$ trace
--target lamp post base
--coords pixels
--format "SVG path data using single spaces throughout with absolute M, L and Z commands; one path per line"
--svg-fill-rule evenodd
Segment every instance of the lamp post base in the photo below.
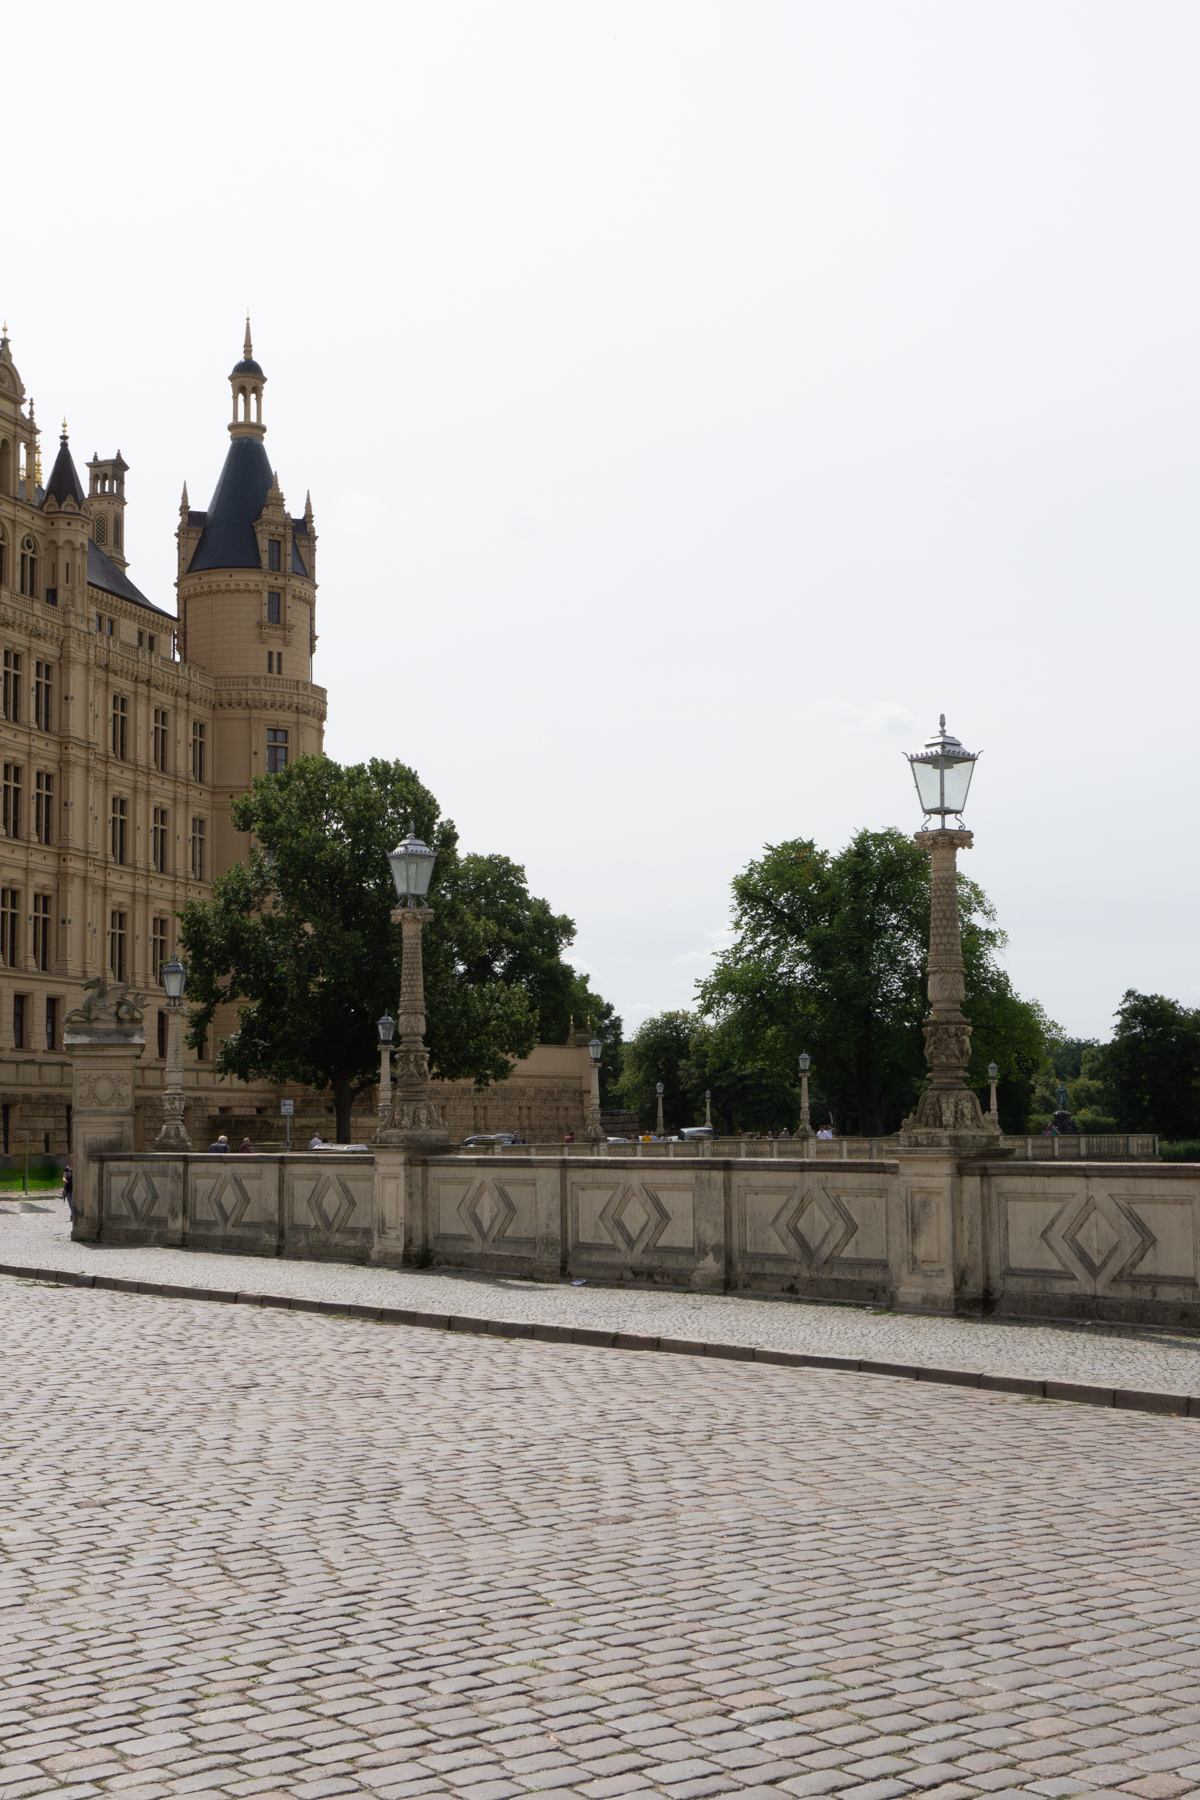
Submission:
M 189 1151 L 194 1147 L 181 1119 L 167 1119 L 153 1143 L 156 1150 Z
M 432 1102 L 422 1097 L 399 1097 L 394 1100 L 373 1141 L 383 1147 L 437 1152 L 449 1148 L 450 1136 Z

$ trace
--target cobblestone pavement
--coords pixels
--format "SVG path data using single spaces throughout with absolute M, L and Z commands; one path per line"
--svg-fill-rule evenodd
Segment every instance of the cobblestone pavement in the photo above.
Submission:
M 69 1289 L 10 1279 L 3 1282 L 3 1483 L 0 1499 L 0 1800 L 44 1792 L 73 1796 L 382 1796 L 384 1800 L 581 1800 L 940 1796 L 1124 1794 L 1159 1800 L 1200 1793 L 1200 1438 L 1191 1422 L 848 1375 L 455 1335 L 254 1309 Z
M 511 1321 L 550 1323 L 809 1353 L 890 1360 L 913 1364 L 1200 1396 L 1200 1343 L 1195 1336 L 1114 1326 L 914 1317 L 853 1306 L 682 1292 L 548 1283 L 443 1270 L 396 1270 L 152 1248 L 125 1249 L 71 1243 L 65 1204 L 34 1197 L 35 1212 L 21 1212 L 16 1198 L 0 1204 L 0 1262 L 111 1275 L 139 1280 L 456 1314 Z

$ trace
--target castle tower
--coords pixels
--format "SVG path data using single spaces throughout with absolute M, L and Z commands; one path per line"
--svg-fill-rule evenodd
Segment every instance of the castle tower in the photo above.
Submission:
M 125 498 L 124 477 L 128 469 L 118 450 L 114 458 L 100 459 L 96 453 L 87 465 L 90 477 L 89 496 L 93 518 L 92 525 L 93 541 L 105 551 L 110 561 L 123 571 L 128 567 L 125 552 Z
M 243 859 L 248 846 L 228 822 L 228 802 L 247 789 L 254 775 L 276 772 L 298 756 L 322 750 L 326 695 L 311 680 L 315 643 L 315 536 L 310 503 L 301 518 L 291 516 L 264 446 L 263 393 L 267 379 L 253 352 L 248 320 L 243 355 L 229 376 L 233 400 L 229 450 L 206 512 L 191 510 L 185 485 L 180 511 L 177 582 L 181 656 L 216 678 L 212 738 L 192 770 L 215 789 L 214 875 Z

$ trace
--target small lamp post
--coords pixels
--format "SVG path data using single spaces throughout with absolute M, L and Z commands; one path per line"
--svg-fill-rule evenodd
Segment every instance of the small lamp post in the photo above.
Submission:
M 712 1124 L 711 1113 L 711 1090 L 705 1090 L 705 1097 L 706 1108 L 705 1123 L 706 1127 L 711 1128 Z
M 950 815 L 961 820 L 977 756 L 947 732 L 942 714 L 938 731 L 921 752 L 908 757 L 925 818 L 937 817 L 939 826 L 917 832 L 913 841 L 931 856 L 931 915 L 929 955 L 927 965 L 930 1012 L 923 1025 L 930 1084 L 901 1130 L 978 1133 L 988 1129 L 976 1095 L 966 1084 L 971 1028 L 960 1009 L 965 996 L 956 864 L 957 851 L 973 846 L 971 831 L 946 825 Z
M 798 1057 L 801 1085 L 801 1103 L 800 1124 L 796 1135 L 807 1138 L 813 1136 L 810 1119 L 808 1080 L 811 1058 L 808 1053 L 801 1053 Z
M 656 1084 L 657 1106 L 657 1112 L 656 1135 L 661 1139 L 665 1134 L 663 1118 L 663 1105 L 664 1083 L 660 1080 Z
M 448 1148 L 449 1136 L 429 1095 L 429 1061 L 424 1041 L 425 1019 L 421 943 L 422 926 L 433 918 L 433 910 L 421 904 L 428 892 L 437 853 L 411 833 L 388 857 L 399 903 L 390 916 L 402 929 L 401 985 L 398 1018 L 400 1040 L 396 1056 L 396 1082 L 386 1114 L 382 1115 L 375 1142 L 386 1147 L 434 1150 Z
M 990 1104 L 989 1117 L 994 1129 L 999 1130 L 997 1099 L 997 1083 L 1000 1071 L 997 1062 L 991 1061 L 987 1068 L 990 1087 Z
M 394 1033 L 395 1022 L 386 1010 L 383 1016 L 376 1022 L 380 1046 L 380 1077 L 379 1110 L 381 1121 L 386 1118 L 390 1109 L 391 1097 L 391 1045 Z
M 607 1135 L 601 1123 L 599 1079 L 603 1045 L 597 1036 L 593 1036 L 587 1044 L 590 1060 L 591 1090 L 590 1101 L 589 1127 L 586 1134 L 587 1140 L 597 1144 L 607 1141 Z
M 167 1051 L 166 1088 L 163 1105 L 164 1123 L 155 1141 L 155 1149 L 187 1151 L 193 1147 L 183 1122 L 184 1103 L 183 1084 L 183 999 L 187 978 L 187 967 L 175 956 L 161 970 L 162 983 L 167 995 Z

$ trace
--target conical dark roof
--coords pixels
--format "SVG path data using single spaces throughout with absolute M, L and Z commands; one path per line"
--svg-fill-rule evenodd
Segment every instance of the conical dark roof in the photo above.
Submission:
M 255 436 L 234 437 L 206 514 L 205 528 L 189 566 L 190 571 L 229 568 L 257 568 L 262 565 L 254 525 L 261 514 L 273 481 L 273 471 L 261 439 Z
M 43 503 L 52 498 L 60 507 L 69 495 L 81 508 L 86 496 L 70 452 L 65 432 L 60 439 L 60 448 L 45 491 Z

